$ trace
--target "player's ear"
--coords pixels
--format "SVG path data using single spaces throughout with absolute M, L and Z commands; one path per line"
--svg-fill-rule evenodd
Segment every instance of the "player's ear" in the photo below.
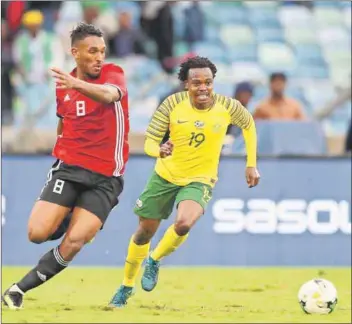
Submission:
M 188 90 L 188 82 L 186 81 L 184 81 L 184 89 L 187 90 Z
M 79 58 L 79 53 L 77 48 L 76 47 L 72 47 L 71 49 L 71 53 L 74 58 L 77 59 Z

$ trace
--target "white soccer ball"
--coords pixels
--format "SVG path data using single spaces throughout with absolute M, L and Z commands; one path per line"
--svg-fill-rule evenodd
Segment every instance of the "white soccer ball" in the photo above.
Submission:
M 327 314 L 331 313 L 334 309 L 337 303 L 337 291 L 334 285 L 329 281 L 325 279 L 321 279 L 317 278 L 309 281 L 303 284 L 298 292 L 298 296 L 299 302 L 304 312 L 308 314 Z

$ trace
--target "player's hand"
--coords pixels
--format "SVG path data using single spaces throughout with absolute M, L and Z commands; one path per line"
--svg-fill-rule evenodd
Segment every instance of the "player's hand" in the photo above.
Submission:
M 255 167 L 247 167 L 246 170 L 246 180 L 249 188 L 250 188 L 254 187 L 258 185 L 260 179 L 260 175 L 258 171 Z
M 169 139 L 168 141 L 160 146 L 160 157 L 163 158 L 164 158 L 171 155 L 173 150 L 173 144 Z
M 55 78 L 56 84 L 56 88 L 59 89 L 72 89 L 74 88 L 77 81 L 77 79 L 69 74 L 69 73 L 64 72 L 57 68 L 51 68 L 51 70 L 53 73 L 53 77 Z

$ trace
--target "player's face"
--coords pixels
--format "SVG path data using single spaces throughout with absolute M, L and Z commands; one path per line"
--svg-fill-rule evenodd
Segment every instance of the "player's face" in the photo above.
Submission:
M 273 95 L 278 96 L 282 96 L 284 92 L 286 85 L 286 81 L 278 78 L 279 79 L 274 79 L 271 83 L 271 91 Z
M 106 48 L 104 39 L 101 37 L 93 36 L 89 36 L 84 39 L 80 41 L 78 41 L 72 49 L 72 53 L 76 61 L 77 65 L 82 72 L 86 75 L 91 78 L 97 78 L 100 74 L 103 63 L 105 59 L 105 54 Z
M 186 86 L 189 92 L 190 97 L 195 105 L 201 107 L 206 106 L 212 102 L 213 84 L 213 78 L 212 71 L 208 68 L 196 68 L 189 70 L 188 79 Z

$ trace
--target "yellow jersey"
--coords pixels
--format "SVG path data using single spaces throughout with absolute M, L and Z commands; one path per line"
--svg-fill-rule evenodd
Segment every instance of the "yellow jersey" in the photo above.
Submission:
M 214 186 L 217 180 L 218 166 L 224 139 L 229 124 L 236 125 L 243 129 L 248 129 L 254 122 L 252 116 L 245 107 L 238 101 L 222 95 L 214 94 L 214 103 L 211 108 L 204 110 L 200 110 L 194 107 L 191 102 L 187 91 L 174 94 L 165 99 L 161 105 L 157 108 L 147 129 L 146 137 L 160 144 L 168 128 L 170 132 L 170 139 L 174 146 L 172 154 L 165 158 L 158 158 L 156 162 L 155 169 L 156 173 L 167 181 L 180 186 L 184 186 L 192 182 L 198 182 Z

